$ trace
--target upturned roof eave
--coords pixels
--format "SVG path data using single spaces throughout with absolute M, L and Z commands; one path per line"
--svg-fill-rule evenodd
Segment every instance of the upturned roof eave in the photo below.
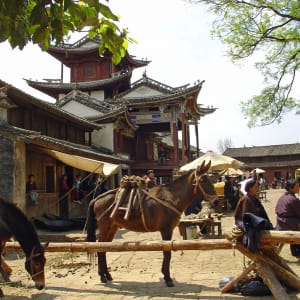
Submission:
M 5 86 L 6 93 L 8 97 L 15 103 L 16 102 L 21 103 L 25 105 L 30 105 L 35 106 L 41 109 L 46 111 L 50 114 L 52 114 L 58 117 L 63 118 L 74 123 L 75 124 L 83 126 L 86 130 L 101 129 L 101 126 L 88 121 L 65 111 L 63 111 L 58 108 L 53 104 L 36 98 L 28 94 L 9 84 L 1 80 L 0 81 L 0 88 Z
M 116 84 L 117 83 L 126 79 L 130 78 L 132 74 L 131 70 L 111 78 L 92 81 L 84 82 L 74 82 L 68 83 L 60 82 L 59 80 L 55 81 L 50 81 L 46 82 L 42 81 L 35 81 L 27 79 L 24 79 L 27 83 L 30 86 L 36 89 L 43 90 L 62 92 L 70 91 L 75 89 L 82 90 L 82 91 L 103 88 L 107 86 Z
M 184 101 L 186 96 L 191 96 L 196 98 L 194 99 L 196 99 L 201 87 L 200 85 L 195 85 L 195 86 L 187 88 L 183 90 L 178 91 L 174 93 L 168 94 L 164 94 L 155 96 L 137 97 L 125 97 L 119 98 L 119 96 L 115 99 L 110 100 L 108 99 L 106 100 L 116 103 L 125 103 L 129 106 L 143 105 L 148 104 L 163 102 L 172 101 L 172 100 L 176 101 L 177 100 Z

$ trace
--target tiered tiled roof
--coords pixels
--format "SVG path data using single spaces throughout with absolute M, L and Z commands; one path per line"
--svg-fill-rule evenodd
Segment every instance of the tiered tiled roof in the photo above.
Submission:
M 126 108 L 124 105 L 120 104 L 109 103 L 109 102 L 102 100 L 97 99 L 79 90 L 75 89 L 76 90 L 73 90 L 65 96 L 58 100 L 57 104 L 58 108 L 63 106 L 67 103 L 73 100 L 94 109 L 98 111 L 102 114 L 106 114 L 114 112 L 123 112 Z
M 99 55 L 99 46 L 101 43 L 100 37 L 96 36 L 91 40 L 87 35 L 77 41 L 73 43 L 64 43 L 56 46 L 52 45 L 48 48 L 47 52 L 54 57 L 60 61 L 61 61 L 67 65 L 69 61 L 71 56 L 82 56 L 82 52 L 88 53 L 93 56 L 100 59 L 102 58 Z M 136 68 L 146 66 L 150 63 L 150 61 L 141 59 L 136 59 L 135 56 L 130 55 L 126 52 L 125 57 L 121 60 L 121 65 L 124 64 L 129 65 Z
M 132 70 L 126 70 L 128 71 L 120 72 L 116 73 L 110 78 L 99 80 L 85 82 L 67 83 L 63 82 L 60 80 L 51 80 L 49 79 L 45 81 L 36 81 L 25 79 L 28 85 L 49 95 L 55 97 L 59 93 L 68 93 L 73 90 L 76 89 L 83 91 L 100 90 L 108 86 L 112 86 L 118 83 L 130 78 L 132 74 Z
M 1 80 L 0 81 L 0 88 L 3 88 L 3 91 L 15 104 L 22 103 L 22 105 L 28 105 L 36 107 L 56 116 L 61 117 L 89 129 L 99 129 L 103 128 L 99 125 L 79 117 L 60 109 L 55 105 L 51 103 L 41 100 L 32 96 Z
M 216 108 L 203 107 L 202 104 L 197 104 L 196 100 L 204 82 L 205 81 L 197 81 L 193 86 L 189 86 L 189 84 L 174 88 L 162 83 L 148 77 L 144 74 L 143 78 L 140 79 L 132 84 L 132 87 L 128 91 L 121 93 L 114 99 L 107 99 L 108 102 L 115 103 L 126 103 L 129 107 L 144 106 L 151 106 L 156 104 L 167 103 L 180 100 L 184 101 L 185 99 L 190 98 L 193 102 L 194 110 L 198 115 L 203 116 L 215 112 Z M 147 96 L 140 96 L 130 97 L 129 93 L 142 86 L 147 87 L 157 90 L 162 94 Z

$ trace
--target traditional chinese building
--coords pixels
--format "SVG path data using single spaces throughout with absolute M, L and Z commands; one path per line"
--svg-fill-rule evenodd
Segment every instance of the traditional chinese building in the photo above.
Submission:
M 72 188 L 74 176 L 79 173 L 83 176 L 90 173 L 97 173 L 103 176 L 110 176 L 111 180 L 119 181 L 113 175 L 119 173 L 121 164 L 127 163 L 124 159 L 107 152 L 101 151 L 104 149 L 94 148 L 91 144 L 91 135 L 94 130 L 101 130 L 102 126 L 64 111 L 51 104 L 36 98 L 0 80 L 0 197 L 8 201 L 16 203 L 29 217 L 40 215 L 44 213 L 60 214 L 60 179 L 63 174 L 68 174 L 68 185 Z M 26 182 L 29 174 L 34 174 L 35 178 L 39 204 L 35 206 L 30 203 L 26 191 Z M 65 214 L 74 215 L 82 213 L 70 200 Z
M 143 175 L 146 169 L 154 169 L 158 178 L 170 178 L 173 170 L 190 160 L 193 154 L 199 155 L 198 126 L 199 120 L 206 115 L 214 112 L 216 108 L 206 108 L 196 103 L 204 81 L 197 81 L 193 86 L 188 84 L 177 87 L 172 87 L 148 77 L 145 72 L 141 79 L 131 84 L 131 76 L 135 68 L 148 66 L 149 61 L 137 59 L 127 53 L 119 65 L 114 65 L 109 54 L 99 55 L 98 51 L 100 40 L 96 38 L 92 40 L 85 37 L 73 44 L 66 44 L 56 47 L 51 46 L 47 52 L 62 63 L 61 79 L 38 81 L 26 80 L 30 86 L 43 92 L 56 99 L 56 105 L 61 109 L 101 125 L 103 129 L 92 131 L 92 146 L 105 148 L 128 161 L 128 172 L 138 175 Z M 190 141 L 190 125 L 195 126 L 196 140 L 196 147 L 192 147 Z M 63 82 L 64 67 L 70 68 L 70 83 Z
M 288 178 L 294 178 L 296 170 L 300 168 L 300 146 L 299 142 L 294 144 L 287 144 L 249 147 L 231 148 L 226 149 L 224 154 L 237 159 L 243 161 L 247 167 L 249 171 L 255 168 L 260 168 L 264 170 L 263 176 L 268 184 L 271 185 L 275 177 L 279 182 Z

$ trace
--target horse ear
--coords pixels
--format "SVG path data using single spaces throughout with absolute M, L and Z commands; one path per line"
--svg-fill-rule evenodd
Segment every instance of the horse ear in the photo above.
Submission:
M 211 164 L 211 160 L 210 159 L 207 165 L 205 165 L 206 161 L 204 160 L 201 165 L 197 167 L 197 173 L 200 174 L 198 173 L 203 173 L 207 172 L 210 168 Z
M 211 160 L 209 160 L 208 164 L 206 166 L 206 172 L 210 169 L 211 165 Z
M 203 168 L 205 167 L 205 160 L 200 164 L 202 165 L 198 165 L 196 171 L 198 175 L 200 173 L 203 172 Z

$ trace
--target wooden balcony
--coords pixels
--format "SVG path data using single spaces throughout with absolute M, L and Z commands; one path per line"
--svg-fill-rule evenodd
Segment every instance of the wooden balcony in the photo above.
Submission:
M 175 162 L 171 160 L 166 160 L 165 164 L 158 164 L 158 160 L 144 160 L 146 161 L 142 161 L 134 162 L 131 166 L 132 170 L 132 174 L 140 176 L 143 176 L 148 169 L 153 169 L 155 172 L 157 176 L 169 177 L 173 175 L 172 174 L 173 170 L 180 167 L 181 166 L 180 162 L 176 165 Z

